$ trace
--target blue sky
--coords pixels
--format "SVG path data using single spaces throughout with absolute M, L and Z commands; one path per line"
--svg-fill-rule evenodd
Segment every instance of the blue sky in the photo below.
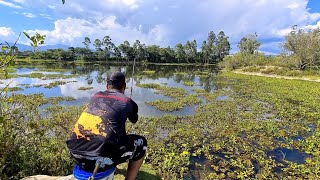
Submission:
M 184 43 L 188 40 L 196 39 L 198 43 L 198 49 L 207 37 L 207 33 L 212 30 L 217 33 L 222 30 L 229 36 L 232 44 L 233 52 L 237 51 L 236 45 L 242 37 L 248 34 L 257 32 L 259 38 L 262 42 L 261 51 L 272 54 L 281 52 L 280 47 L 285 35 L 289 32 L 292 25 L 297 25 L 302 28 L 315 28 L 320 26 L 320 4 L 318 0 L 231 0 L 224 1 L 218 0 L 103 0 L 67 0 L 64 6 L 60 0 L 0 0 L 0 41 L 14 41 L 20 32 L 26 31 L 32 34 L 36 32 L 47 35 L 46 45 L 61 44 L 72 46 L 82 46 L 83 37 L 87 36 L 92 39 L 99 38 L 109 35 L 117 45 L 126 40 L 132 43 L 137 39 L 148 45 L 155 44 L 174 47 L 178 43 Z M 18 42 L 26 44 L 27 40 L 23 37 Z

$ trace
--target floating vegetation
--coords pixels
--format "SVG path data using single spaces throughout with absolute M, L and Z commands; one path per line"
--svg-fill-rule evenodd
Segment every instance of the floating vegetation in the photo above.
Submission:
M 204 93 L 207 93 L 207 91 L 203 89 L 199 89 L 193 88 L 195 89 L 191 89 L 196 93 L 200 94 Z
M 20 87 L 8 87 L 6 88 L 0 89 L 0 91 L 7 90 L 9 92 L 21 91 L 24 89 Z
M 79 90 L 86 91 L 87 90 L 91 90 L 95 88 L 93 87 L 81 87 L 77 89 Z
M 53 79 L 63 79 L 76 78 L 80 76 L 78 75 L 72 75 L 56 74 L 51 74 L 35 73 L 30 73 L 32 74 L 28 74 L 18 75 L 18 77 L 25 77 L 32 78 L 36 78 L 44 80 Z
M 18 86 L 29 86 L 31 84 L 18 84 Z
M 48 68 L 42 68 L 40 69 L 39 70 L 39 71 L 52 72 L 68 72 L 71 70 L 69 69 L 62 69 L 56 68 L 58 69 Z
M 159 84 L 154 83 L 151 83 L 147 84 L 136 84 L 137 87 L 147 88 L 158 89 L 161 87 Z
M 190 86 L 190 87 L 194 86 L 194 82 L 192 81 L 184 81 L 183 85 L 184 84 L 186 86 Z
M 174 98 L 182 97 L 186 95 L 187 95 L 187 91 L 185 89 L 181 88 L 173 87 L 161 86 L 158 88 L 155 89 L 159 91 L 155 92 L 158 94 L 162 94 L 169 97 Z
M 159 91 L 155 92 L 158 94 L 162 94 L 169 97 L 174 98 L 182 97 L 186 95 L 187 95 L 187 91 L 182 88 L 172 87 L 162 86 L 158 84 L 154 83 L 151 83 L 147 84 L 137 84 L 138 87 L 149 88 L 155 89 Z
M 17 75 L 12 73 L 6 74 L 4 72 L 0 72 L 0 79 L 7 79 L 19 77 Z
M 31 87 L 42 87 L 50 89 L 54 87 L 56 87 L 60 85 L 64 85 L 68 83 L 78 82 L 76 81 L 56 81 L 52 82 L 48 84 L 36 84 Z M 28 88 L 30 88 L 30 86 L 25 87 Z
M 148 70 L 144 71 L 142 71 L 143 74 L 148 75 L 152 75 L 156 73 L 156 71 Z
M 207 76 L 211 73 L 208 71 L 197 71 L 193 74 L 200 75 Z
M 189 75 L 188 74 L 187 72 L 175 72 L 174 75 L 185 76 Z
M 47 98 L 49 103 L 53 104 L 57 104 L 61 101 L 72 101 L 76 100 L 76 99 L 70 96 L 66 96 L 68 97 L 53 97 Z
M 192 89 L 196 94 L 188 96 L 186 91 L 180 88 L 162 86 L 162 84 L 138 84 L 139 87 L 152 88 L 159 93 L 172 97 L 172 101 L 155 101 L 151 104 L 166 111 L 173 111 L 186 105 L 199 104 L 194 115 L 181 117 L 170 115 L 158 117 L 141 117 L 137 123 L 133 125 L 126 123 L 128 132 L 145 136 L 148 140 L 148 152 L 146 156 L 145 163 L 157 170 L 162 179 L 284 179 L 319 179 L 320 163 L 320 151 L 319 147 L 320 131 L 320 90 L 320 83 L 295 80 L 287 80 L 263 77 L 249 76 L 227 72 L 223 72 L 215 77 L 214 82 L 215 91 L 196 89 Z M 32 170 L 58 174 L 60 172 L 71 173 L 73 164 L 68 152 L 65 148 L 65 142 L 75 122 L 83 109 L 83 107 L 64 107 L 56 104 L 64 100 L 63 97 L 45 98 L 43 94 L 22 95 L 12 94 L 10 102 L 16 103 L 13 109 L 15 113 L 8 122 L 13 121 L 12 126 L 6 130 L 13 129 L 16 136 L 8 136 L 2 139 L 2 152 L 7 152 L 8 144 L 14 141 L 14 156 L 5 162 L 6 168 L 25 168 L 20 166 L 20 161 L 28 165 L 28 172 L 18 169 L 22 176 L 27 175 Z M 48 117 L 39 116 L 42 112 L 37 111 L 38 106 L 52 104 L 52 106 L 47 107 Z M 206 104 L 201 103 L 199 96 L 206 100 Z M 31 164 L 31 160 L 37 160 L 35 164 Z M 15 148 L 18 143 L 20 148 Z M 9 142 L 6 138 L 11 138 Z
M 320 130 L 313 128 L 319 126 L 320 98 L 320 83 L 292 80 L 287 80 L 241 75 L 230 73 L 223 73 L 217 77 L 216 82 L 219 88 L 211 94 L 203 90 L 193 89 L 197 94 L 203 96 L 208 104 L 199 105 L 194 116 L 185 117 L 165 116 L 157 118 L 143 118 L 134 126 L 134 131 L 147 137 L 149 145 L 149 153 L 145 162 L 149 162 L 161 172 L 161 177 L 165 179 L 177 178 L 181 179 L 191 177 L 198 179 L 275 179 L 282 177 L 289 177 L 307 179 L 319 179 L 319 165 L 320 161 L 318 143 L 320 136 Z M 173 104 L 161 100 L 153 102 L 155 106 L 168 110 Z M 163 139 L 157 138 L 158 128 L 165 129 L 168 134 Z M 291 137 L 301 137 L 296 141 Z M 260 121 L 264 115 L 266 119 Z
M 197 95 L 190 95 L 188 96 L 176 99 L 172 101 L 168 101 L 158 100 L 150 102 L 147 102 L 147 104 L 151 105 L 160 110 L 164 111 L 168 111 L 170 112 L 182 109 L 183 108 L 186 106 L 195 105 L 195 104 L 199 104 L 202 102 L 201 99 L 197 98 Z
M 45 88 L 49 88 L 50 89 L 57 86 L 62 85 L 64 85 L 68 83 L 69 82 L 61 81 L 57 81 L 53 82 L 43 86 Z

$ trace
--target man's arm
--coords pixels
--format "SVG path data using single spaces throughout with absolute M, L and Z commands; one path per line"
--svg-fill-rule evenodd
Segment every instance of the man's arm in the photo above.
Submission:
M 136 123 L 138 120 L 138 106 L 134 101 L 130 99 L 130 103 L 132 104 L 131 108 L 132 106 L 132 110 L 128 117 L 129 119 L 132 123 Z

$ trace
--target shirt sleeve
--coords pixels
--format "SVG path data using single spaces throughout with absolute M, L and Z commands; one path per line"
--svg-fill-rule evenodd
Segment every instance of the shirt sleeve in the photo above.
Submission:
M 132 123 L 136 123 L 138 120 L 138 105 L 132 100 L 130 100 L 131 105 L 132 104 L 131 108 L 132 106 L 132 110 L 128 117 L 129 119 Z

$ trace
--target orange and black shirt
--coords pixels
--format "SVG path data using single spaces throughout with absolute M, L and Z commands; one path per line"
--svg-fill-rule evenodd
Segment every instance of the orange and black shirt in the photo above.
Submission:
M 132 123 L 136 123 L 138 119 L 138 106 L 134 101 L 123 94 L 115 90 L 108 90 L 103 92 L 99 92 L 94 95 L 87 107 L 81 115 L 74 127 L 73 132 L 69 139 L 67 141 L 67 145 L 71 153 L 84 156 L 92 156 L 113 157 L 126 141 L 126 136 L 125 123 L 128 118 Z

